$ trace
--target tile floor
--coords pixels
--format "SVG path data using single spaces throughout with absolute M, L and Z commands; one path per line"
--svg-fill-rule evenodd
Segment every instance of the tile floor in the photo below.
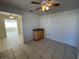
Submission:
M 18 40 L 18 36 L 16 34 L 15 36 L 11 36 L 5 39 L 0 39 L 0 59 L 77 59 L 77 48 L 71 46 L 61 43 L 51 40 L 47 39 L 43 39 L 39 41 L 36 41 L 32 40 L 28 42 L 27 42 L 24 44 L 19 44 Z

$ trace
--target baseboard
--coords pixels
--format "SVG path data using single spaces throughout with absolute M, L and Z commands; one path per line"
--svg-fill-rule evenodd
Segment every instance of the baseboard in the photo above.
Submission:
M 79 47 L 75 46 L 65 43 L 52 39 L 48 38 L 46 38 L 44 39 L 49 39 L 53 41 L 55 41 L 66 45 L 79 49 L 77 48 Z

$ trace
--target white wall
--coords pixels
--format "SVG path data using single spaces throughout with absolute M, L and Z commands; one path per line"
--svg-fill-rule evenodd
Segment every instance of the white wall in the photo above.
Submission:
M 23 26 L 23 32 L 24 38 L 24 42 L 31 40 L 32 40 L 32 29 L 36 28 L 40 26 L 40 17 L 38 15 L 28 12 L 24 10 L 12 7 L 5 5 L 7 6 L 3 5 L 0 5 L 0 10 L 3 11 L 17 14 L 22 15 L 23 20 L 22 18 L 22 20 L 23 24 L 22 22 Z
M 29 40 L 32 40 L 33 38 L 33 34 L 32 29 L 34 29 L 40 27 L 40 17 L 38 15 L 28 12 L 24 12 L 22 16 L 23 16 L 23 29 L 24 33 L 23 31 L 24 35 L 24 38 L 25 42 Z
M 19 35 L 23 35 L 23 25 L 22 20 L 23 20 L 21 15 L 20 14 L 17 18 L 17 20 L 18 32 Z
M 78 30 L 77 32 L 78 23 L 77 25 L 78 22 L 77 22 L 79 19 L 79 15 L 78 17 L 79 13 L 79 9 L 74 9 L 76 10 L 72 10 L 59 13 L 46 15 L 42 16 L 41 16 L 40 20 L 41 19 L 40 23 L 40 27 L 41 27 L 45 28 L 46 32 L 45 33 L 45 37 L 50 39 L 58 41 L 64 43 L 77 47 L 78 46 L 78 42 L 79 40 L 77 38 L 78 33 L 77 35 Z
M 0 39 L 5 38 L 6 38 L 6 32 L 5 28 L 4 17 L 6 16 L 0 15 Z

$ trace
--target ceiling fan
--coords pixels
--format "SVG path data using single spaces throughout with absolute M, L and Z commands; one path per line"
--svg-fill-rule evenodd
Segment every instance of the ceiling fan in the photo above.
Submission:
M 39 5 L 41 6 L 34 10 L 36 11 L 40 9 L 42 10 L 42 12 L 48 11 L 48 10 L 53 7 L 57 7 L 61 4 L 57 1 L 53 0 L 41 0 L 41 3 L 33 1 L 30 2 L 33 4 L 41 4 Z M 31 11 L 33 12 L 32 9 Z

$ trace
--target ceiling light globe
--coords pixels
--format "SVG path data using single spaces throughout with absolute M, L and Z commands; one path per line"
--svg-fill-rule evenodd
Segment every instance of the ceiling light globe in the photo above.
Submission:
M 12 19 L 14 17 L 10 16 L 9 18 Z
M 46 6 L 46 10 L 49 10 L 51 8 L 47 7 Z

